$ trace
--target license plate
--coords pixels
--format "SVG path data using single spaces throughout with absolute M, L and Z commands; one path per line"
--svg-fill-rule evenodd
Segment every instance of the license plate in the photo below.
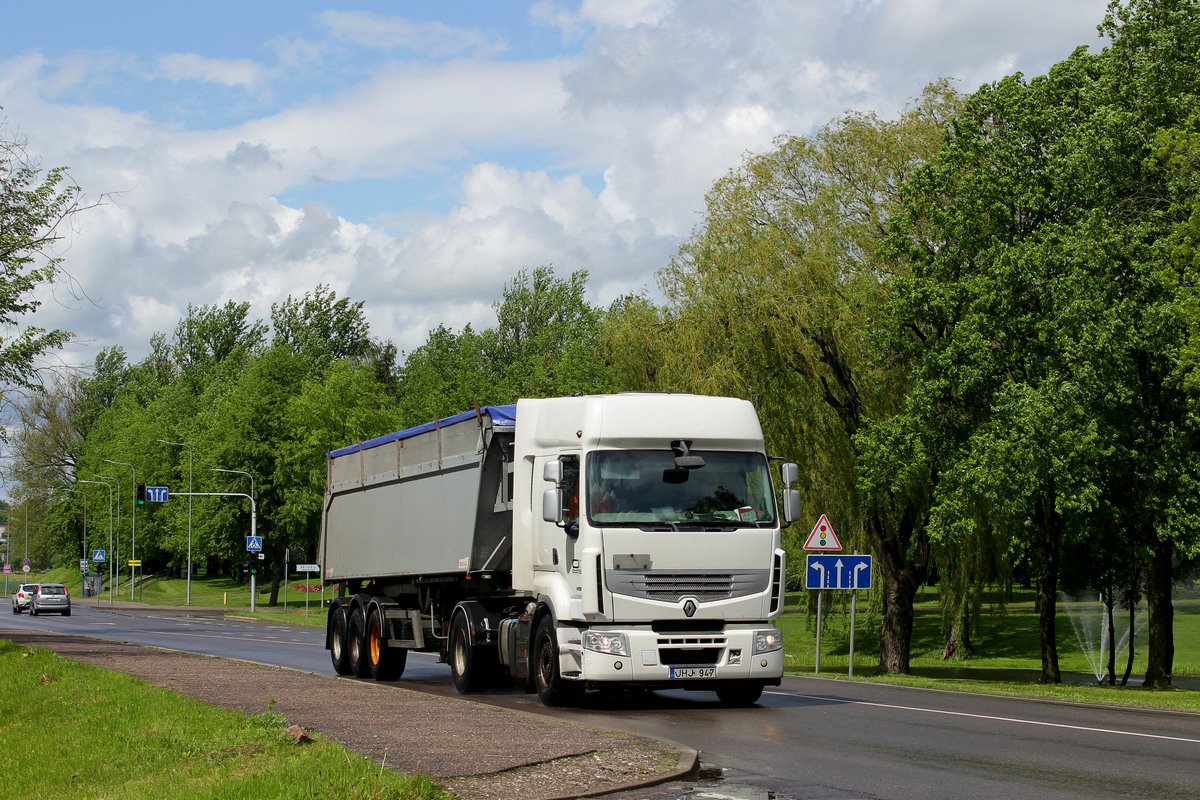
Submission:
M 692 668 L 670 668 L 670 679 L 676 679 L 713 678 L 717 676 L 717 667 L 694 667 Z

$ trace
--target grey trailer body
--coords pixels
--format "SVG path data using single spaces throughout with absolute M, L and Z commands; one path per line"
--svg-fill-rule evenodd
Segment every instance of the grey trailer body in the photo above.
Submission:
M 321 560 L 325 582 L 365 581 L 382 577 L 465 576 L 468 572 L 507 571 L 511 569 L 512 502 L 503 496 L 506 448 L 511 448 L 513 428 L 512 407 L 491 407 L 334 452 L 328 460 L 328 477 L 323 518 Z

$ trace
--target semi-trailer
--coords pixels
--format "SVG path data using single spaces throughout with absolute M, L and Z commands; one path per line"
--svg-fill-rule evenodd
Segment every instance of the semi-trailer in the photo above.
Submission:
M 392 681 L 402 676 L 409 651 L 438 653 L 449 664 L 456 688 L 465 694 L 507 677 L 536 692 L 546 705 L 573 705 L 587 688 L 631 687 L 712 690 L 728 705 L 751 705 L 783 675 L 782 635 L 773 623 L 783 611 L 786 569 L 780 528 L 800 515 L 797 465 L 781 464 L 781 502 L 777 508 L 760 422 L 747 400 L 672 393 L 621 394 L 520 400 L 514 405 L 487 406 L 329 452 L 319 560 L 324 581 L 339 589 L 328 608 L 326 645 L 337 673 Z

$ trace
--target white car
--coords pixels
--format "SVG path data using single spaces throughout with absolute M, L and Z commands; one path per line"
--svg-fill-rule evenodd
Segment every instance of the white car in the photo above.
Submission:
M 23 610 L 29 609 L 33 595 L 37 592 L 39 584 L 21 584 L 12 597 L 13 609 L 13 614 L 19 614 Z

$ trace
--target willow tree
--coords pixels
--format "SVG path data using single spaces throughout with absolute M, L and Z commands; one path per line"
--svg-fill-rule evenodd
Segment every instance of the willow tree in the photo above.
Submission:
M 896 265 L 879 255 L 888 217 L 909 174 L 940 149 L 944 126 L 956 111 L 960 99 L 945 82 L 934 83 L 894 121 L 859 113 L 844 114 L 809 137 L 783 136 L 769 152 L 749 156 L 709 191 L 705 219 L 658 277 L 669 304 L 658 311 L 634 299 L 615 310 L 609 322 L 611 346 L 660 361 L 652 369 L 618 352 L 613 359 L 624 385 L 744 396 L 758 406 L 771 447 L 800 463 L 811 517 L 825 512 L 849 541 L 871 547 L 882 583 L 881 669 L 894 673 L 908 672 L 915 592 L 929 572 L 931 553 L 924 526 L 931 476 L 901 490 L 865 495 L 858 489 L 858 472 L 865 455 L 859 437 L 872 420 L 893 415 L 908 383 L 906 376 L 877 345 L 873 330 L 891 293 Z

